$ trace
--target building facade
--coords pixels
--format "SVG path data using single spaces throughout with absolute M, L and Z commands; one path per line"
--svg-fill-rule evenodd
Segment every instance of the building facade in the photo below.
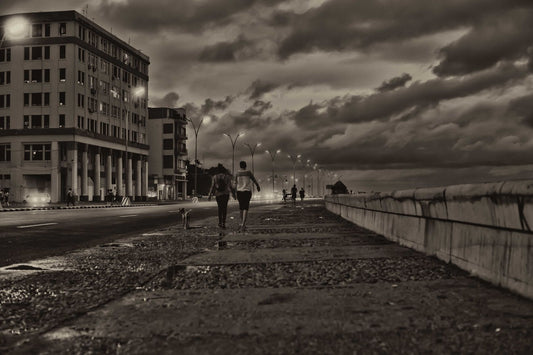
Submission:
M 0 17 L 0 34 L 2 38 L 0 49 L 0 187 L 9 190 L 12 201 L 25 201 L 34 194 L 43 193 L 49 194 L 51 202 L 63 201 L 69 188 L 81 200 L 98 201 L 111 192 L 117 196 L 126 196 L 138 200 L 146 199 L 148 183 L 148 147 L 146 138 L 148 70 L 149 57 L 75 11 L 15 14 Z M 17 38 L 12 36 L 15 27 L 20 32 Z
M 185 109 L 179 108 L 172 108 L 161 107 L 157 108 L 149 108 L 149 117 L 147 125 L 148 141 L 150 147 L 149 162 L 149 191 L 148 196 L 155 197 L 159 200 L 170 200 L 185 199 L 187 194 L 187 172 L 185 159 L 188 154 L 186 146 L 187 135 L 186 131 L 187 121 Z

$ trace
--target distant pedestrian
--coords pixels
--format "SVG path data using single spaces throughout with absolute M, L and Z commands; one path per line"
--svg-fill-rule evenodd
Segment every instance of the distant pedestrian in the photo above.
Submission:
M 293 187 L 291 189 L 291 198 L 293 202 L 294 206 L 295 205 L 297 196 L 298 190 L 296 186 L 297 185 L 293 185 Z
M 232 185 L 232 180 L 231 176 L 227 170 L 222 164 L 218 164 L 216 171 L 216 173 L 212 178 L 212 183 L 209 192 L 208 200 L 210 200 L 213 195 L 215 196 L 218 208 L 218 219 L 219 223 L 218 226 L 223 229 L 226 229 L 226 224 L 227 208 L 230 195 L 231 194 L 235 200 L 235 191 Z
M 241 161 L 239 165 L 240 165 L 240 170 L 237 172 L 235 180 L 236 180 L 237 198 L 239 202 L 240 215 L 241 219 L 241 224 L 239 230 L 243 232 L 246 230 L 246 223 L 250 202 L 252 195 L 252 183 L 256 185 L 258 193 L 260 191 L 260 187 L 252 172 L 246 169 L 247 165 L 245 161 Z
M 69 207 L 71 203 L 73 207 L 74 206 L 75 206 L 74 196 L 73 192 L 71 188 L 69 188 L 67 194 L 67 207 Z
M 283 189 L 282 192 L 283 194 L 282 199 L 285 204 L 287 197 L 287 193 L 285 189 Z
M 4 202 L 4 193 L 3 189 L 0 188 L 0 207 L 3 206 Z
M 3 199 L 6 206 L 7 207 L 9 207 L 10 206 L 9 201 L 9 190 L 6 189 L 4 192 L 4 196 Z
M 302 187 L 299 192 L 300 197 L 302 202 L 303 202 L 305 195 L 305 191 L 303 187 Z

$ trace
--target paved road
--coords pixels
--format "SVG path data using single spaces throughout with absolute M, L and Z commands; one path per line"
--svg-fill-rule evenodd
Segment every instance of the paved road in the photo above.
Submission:
M 103 243 L 107 243 L 130 234 L 146 232 L 158 228 L 173 224 L 180 223 L 181 217 L 177 212 L 181 208 L 193 209 L 192 218 L 192 223 L 206 217 L 216 215 L 216 203 L 213 201 L 196 204 L 188 203 L 181 203 L 173 205 L 162 205 L 137 207 L 59 210 L 8 212 L 0 214 L 0 266 L 26 262 L 33 259 L 64 254 L 66 252 L 77 249 L 94 246 Z M 234 201 L 230 203 L 230 210 L 236 209 L 237 205 Z

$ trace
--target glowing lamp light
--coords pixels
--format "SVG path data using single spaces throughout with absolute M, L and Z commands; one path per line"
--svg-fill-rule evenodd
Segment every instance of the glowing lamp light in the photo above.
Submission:
M 14 17 L 7 20 L 5 24 L 5 38 L 11 40 L 24 38 L 28 34 L 29 22 L 25 18 L 21 17 Z
M 140 97 L 144 96 L 144 95 L 146 91 L 144 87 L 140 86 L 135 88 L 134 87 L 133 93 L 134 97 Z

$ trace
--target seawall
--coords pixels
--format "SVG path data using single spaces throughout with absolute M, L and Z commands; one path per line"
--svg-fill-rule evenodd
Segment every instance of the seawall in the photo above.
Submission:
M 330 195 L 325 198 L 326 208 L 331 211 L 354 223 L 384 236 L 400 244 L 417 250 L 454 264 L 476 276 L 529 298 L 533 298 L 533 180 L 477 184 L 470 184 L 433 188 L 424 188 L 369 195 Z

